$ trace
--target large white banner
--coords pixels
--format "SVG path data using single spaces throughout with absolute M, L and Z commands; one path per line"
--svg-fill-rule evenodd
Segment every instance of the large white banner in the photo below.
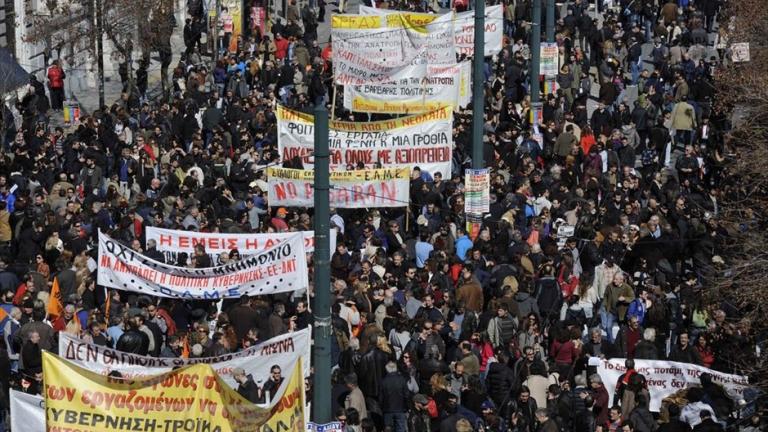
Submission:
M 285 240 L 263 251 L 234 263 L 208 268 L 186 268 L 161 263 L 136 252 L 100 232 L 99 237 L 99 252 L 97 282 L 102 286 L 163 297 L 191 299 L 216 299 L 246 295 L 259 295 L 293 291 L 308 288 L 308 272 L 303 237 L 301 233 L 297 233 Z
M 37 432 L 46 432 L 45 403 L 43 396 L 27 394 L 10 388 L 10 425 L 12 431 Z
M 407 206 L 409 201 L 410 168 L 386 168 L 375 170 L 344 171 L 332 172 L 330 180 L 331 186 L 329 193 L 330 206 L 338 208 L 357 208 L 402 207 Z M 270 167 L 267 171 L 269 190 L 269 202 L 272 206 L 314 207 L 314 171 Z
M 700 385 L 700 374 L 708 373 L 713 376 L 713 381 L 721 385 L 734 400 L 742 399 L 744 389 L 749 386 L 747 377 L 738 375 L 726 374 L 693 364 L 667 361 L 649 360 L 635 360 L 635 370 L 647 378 L 647 386 L 651 399 L 649 409 L 654 412 L 660 411 L 662 400 L 668 396 L 684 388 Z M 606 360 L 592 357 L 589 364 L 597 365 L 597 370 L 605 386 L 609 396 L 609 406 L 613 405 L 613 396 L 618 379 L 626 370 L 624 366 L 625 359 L 614 359 Z
M 460 94 L 467 91 L 462 80 L 463 64 L 455 65 L 429 65 L 427 76 L 420 79 L 417 77 L 403 78 L 399 81 L 379 84 L 350 85 L 344 86 L 344 107 L 349 110 L 360 112 L 396 114 L 401 113 L 411 114 L 427 112 L 444 107 L 458 107 L 462 101 Z
M 332 20 L 332 41 L 334 74 L 336 83 L 342 85 L 391 82 L 410 77 L 415 73 L 418 78 L 426 76 L 426 65 L 443 64 L 455 64 L 454 29 L 451 15 L 430 18 L 425 20 L 414 14 L 395 14 L 382 15 L 333 15 Z M 410 65 L 421 65 L 416 69 L 406 67 Z
M 345 171 L 348 165 L 356 166 L 360 162 L 367 168 L 373 168 L 377 163 L 384 167 L 418 167 L 433 174 L 440 171 L 444 178 L 450 178 L 453 144 L 452 126 L 453 116 L 451 109 L 447 107 L 427 113 L 377 122 L 351 122 L 331 121 L 329 127 L 330 171 Z M 278 132 L 278 146 L 281 160 L 287 161 L 299 156 L 305 169 L 312 169 L 314 165 L 314 119 L 312 115 L 278 106 L 277 112 Z
M 195 245 L 202 244 L 214 264 L 221 264 L 218 256 L 222 253 L 227 253 L 236 248 L 242 257 L 248 257 L 270 248 L 296 234 L 295 232 L 285 233 L 210 233 L 176 230 L 154 227 L 146 227 L 146 241 L 153 240 L 157 243 L 156 249 L 165 255 L 166 262 L 177 262 L 178 253 L 186 253 L 191 257 L 194 253 Z M 302 231 L 306 254 L 314 253 L 315 243 L 314 231 Z M 331 235 L 331 255 L 335 250 L 335 235 Z
M 486 6 L 485 13 L 484 56 L 488 57 L 499 53 L 502 49 L 503 31 L 503 10 L 502 5 Z M 454 43 L 457 54 L 471 56 L 474 52 L 474 10 L 465 12 L 457 13 L 453 22 Z M 410 20 L 425 23 L 437 19 L 438 15 L 431 14 L 403 12 L 360 5 L 359 14 L 370 16 L 380 16 L 403 15 L 408 16 Z M 453 12 L 443 15 L 453 17 Z
M 261 383 L 269 378 L 270 368 L 274 365 L 280 366 L 283 371 L 288 371 L 301 356 L 305 376 L 309 376 L 310 368 L 310 328 L 278 336 L 245 350 L 217 357 L 197 358 L 163 358 L 137 355 L 120 351 L 107 347 L 91 344 L 65 332 L 60 332 L 58 355 L 77 365 L 102 375 L 107 375 L 113 371 L 119 371 L 124 378 L 146 377 L 170 371 L 177 367 L 201 363 L 210 364 L 225 382 L 234 388 L 238 386 L 231 374 L 232 370 L 237 367 L 243 368 L 246 374 L 252 374 L 255 383 Z

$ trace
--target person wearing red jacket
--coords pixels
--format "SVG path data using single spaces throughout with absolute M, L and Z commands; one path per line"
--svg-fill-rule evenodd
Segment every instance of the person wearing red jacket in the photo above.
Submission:
M 47 74 L 49 90 L 50 90 L 51 108 L 55 110 L 63 110 L 64 94 L 64 81 L 66 75 L 61 67 L 60 68 L 59 60 L 54 60 L 52 65 L 48 70 Z

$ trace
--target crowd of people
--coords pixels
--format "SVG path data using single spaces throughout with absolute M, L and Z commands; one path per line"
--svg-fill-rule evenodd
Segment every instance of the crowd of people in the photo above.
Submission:
M 452 173 L 427 172 L 413 166 L 409 202 L 397 209 L 332 209 L 337 246 L 332 256 L 333 408 L 347 431 L 605 431 L 757 431 L 766 426 L 758 408 L 741 417 L 741 407 L 705 374 L 700 385 L 681 390 L 660 414 L 649 411 L 648 377 L 634 370 L 634 360 L 672 360 L 741 375 L 740 365 L 757 355 L 749 323 L 727 298 L 713 303 L 706 295 L 710 279 L 726 267 L 718 252 L 730 235 L 720 222 L 729 151 L 729 110 L 717 103 L 714 76 L 729 63 L 726 29 L 719 24 L 722 5 L 716 0 L 598 2 L 596 11 L 584 0 L 567 1 L 557 12 L 556 31 L 560 65 L 556 93 L 542 95 L 541 119 L 531 126 L 530 46 L 530 0 L 504 3 L 505 46 L 497 56 L 486 58 L 484 164 L 491 169 L 491 206 L 476 236 L 467 232 L 463 172 L 471 163 L 471 109 L 455 113 Z M 95 276 L 98 230 L 159 261 L 165 258 L 144 235 L 147 226 L 206 232 L 248 233 L 313 230 L 313 209 L 271 207 L 266 195 L 264 166 L 283 163 L 277 149 L 275 105 L 308 111 L 319 102 L 335 108 L 334 118 L 362 120 L 334 102 L 331 44 L 317 40 L 326 10 L 288 1 L 285 20 L 275 19 L 263 35 L 256 26 L 232 41 L 231 17 L 223 20 L 218 48 L 200 43 L 208 14 L 194 1 L 183 30 L 185 51 L 173 74 L 171 102 L 145 100 L 146 75 L 141 89 L 127 88 L 118 102 L 83 116 L 73 129 L 48 128 L 46 88 L 35 78 L 28 96 L 4 112 L 6 136 L 0 161 L 0 286 L 5 317 L 0 342 L 0 376 L 3 412 L 8 408 L 8 388 L 41 393 L 41 350 L 56 350 L 58 333 L 69 332 L 93 343 L 143 355 L 208 357 L 240 350 L 275 336 L 313 325 L 306 292 L 226 300 L 221 314 L 213 302 L 162 299 L 99 287 Z M 240 394 L 254 402 L 264 402 L 283 380 L 279 366 L 263 378 L 233 370 Z M 605 384 L 588 359 L 628 359 L 610 406 Z M 237 249 L 213 259 L 200 247 L 194 255 L 178 254 L 175 265 L 202 268 L 240 259 Z M 66 304 L 62 316 L 52 317 L 45 312 L 54 277 Z M 402 10 L 437 11 L 437 2 L 403 1 L 380 5 Z M 56 64 L 50 97 L 59 108 L 64 74 Z M 212 49 L 222 53 L 212 69 L 205 65 Z

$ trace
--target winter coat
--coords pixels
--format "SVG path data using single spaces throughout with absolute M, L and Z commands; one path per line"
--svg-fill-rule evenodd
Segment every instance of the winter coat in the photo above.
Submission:
M 678 102 L 674 107 L 672 113 L 672 127 L 676 130 L 693 130 L 696 126 L 696 116 L 693 108 L 688 102 Z
M 511 390 L 515 387 L 516 384 L 514 374 L 512 370 L 504 364 L 497 362 L 489 364 L 486 380 L 486 385 L 489 397 L 493 400 L 497 407 L 501 407 L 503 403 L 509 399 Z
M 381 382 L 380 391 L 378 399 L 383 413 L 402 413 L 407 412 L 409 406 L 408 401 L 410 396 L 405 379 L 399 372 L 388 373 Z

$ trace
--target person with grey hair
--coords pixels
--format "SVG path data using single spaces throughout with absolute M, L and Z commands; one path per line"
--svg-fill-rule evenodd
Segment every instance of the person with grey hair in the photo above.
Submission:
M 385 365 L 386 374 L 381 384 L 379 398 L 378 398 L 384 417 L 384 423 L 385 427 L 389 427 L 393 432 L 407 432 L 407 413 L 409 405 L 410 393 L 408 389 L 406 380 L 398 371 L 398 367 L 395 362 L 391 361 Z
M 605 424 L 608 419 L 609 407 L 608 405 L 609 401 L 609 396 L 601 378 L 597 373 L 590 376 L 589 380 L 593 395 L 592 396 L 594 401 L 593 412 L 596 424 L 600 425 Z
M 559 432 L 559 428 L 556 421 L 553 419 L 549 418 L 549 411 L 545 408 L 538 408 L 535 413 L 536 418 L 539 424 L 538 432 Z
M 358 385 L 358 377 L 354 372 L 345 376 L 344 380 L 346 387 L 350 390 L 346 397 L 344 406 L 346 409 L 353 408 L 359 412 L 361 420 L 367 418 L 368 416 L 365 397 Z
M 658 350 L 655 343 L 656 337 L 656 330 L 653 328 L 646 328 L 643 332 L 643 339 L 636 345 L 634 359 L 654 360 L 658 360 L 659 358 Z

